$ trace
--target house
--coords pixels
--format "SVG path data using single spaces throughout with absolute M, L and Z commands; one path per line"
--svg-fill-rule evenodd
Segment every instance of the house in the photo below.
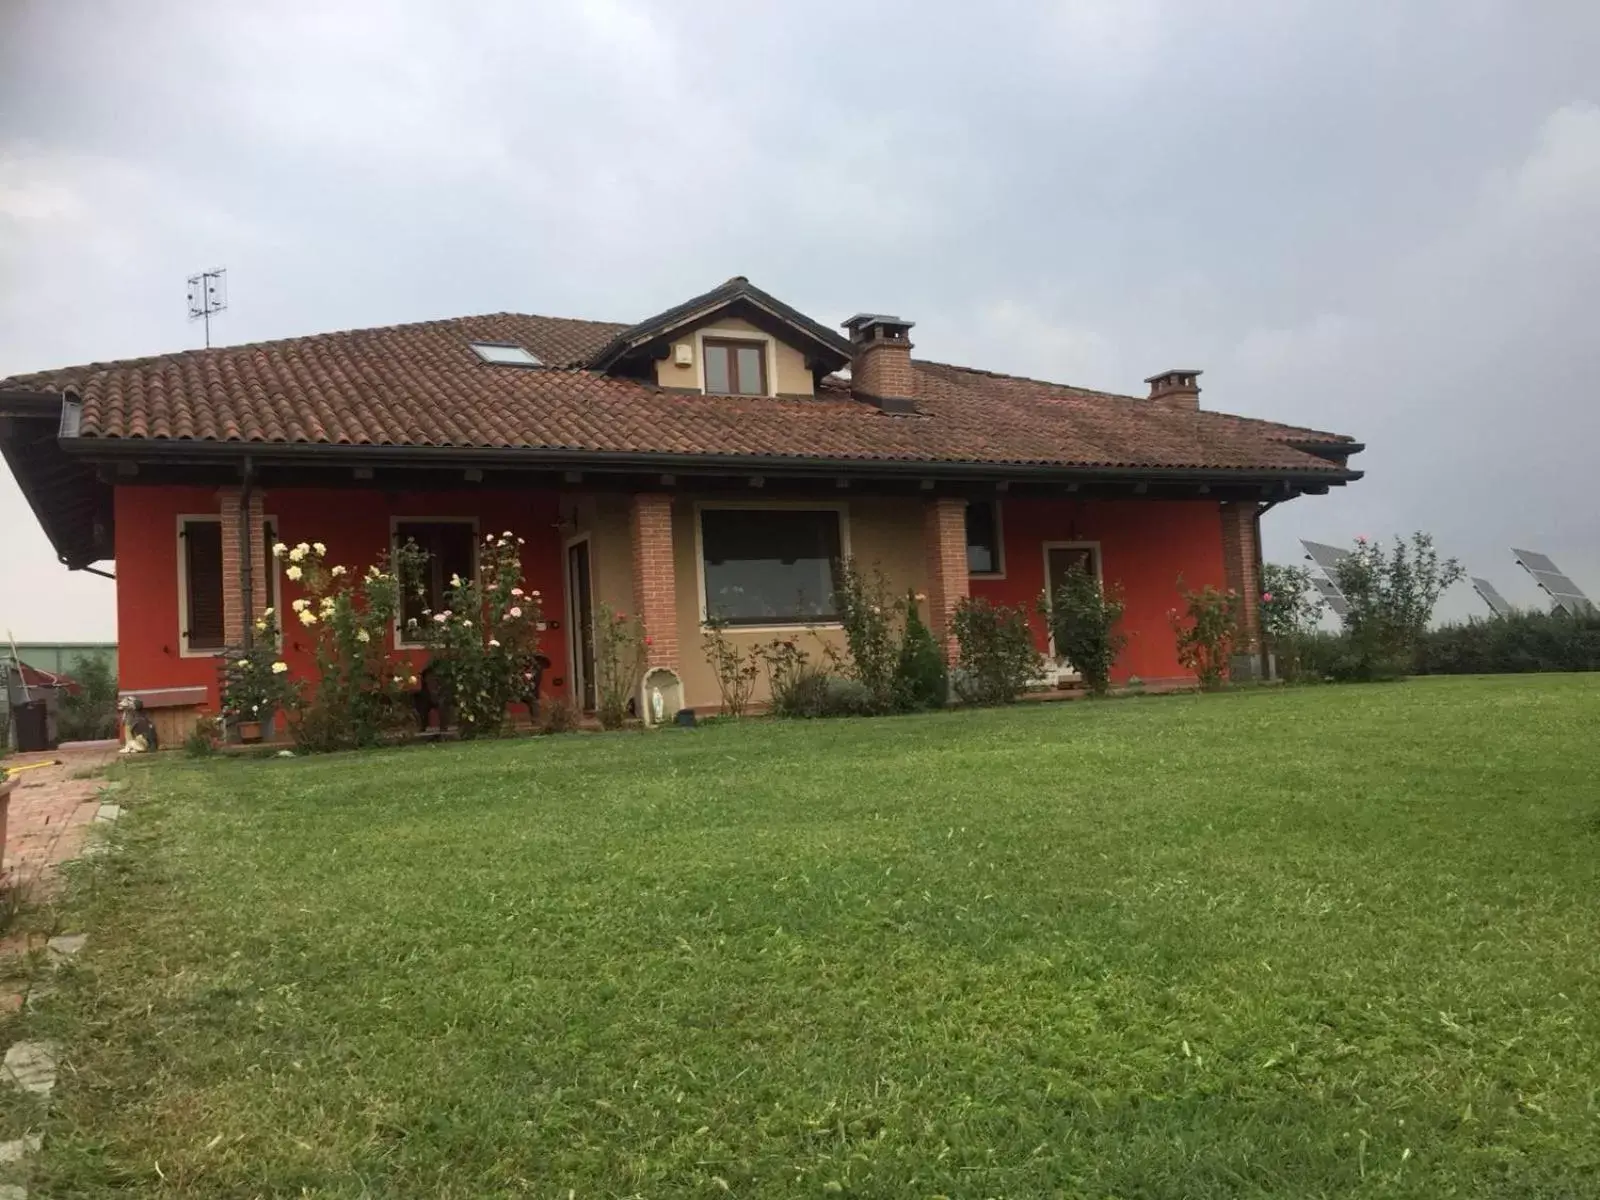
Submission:
M 680 673 L 686 704 L 714 707 L 719 696 L 700 644 L 707 613 L 725 618 L 744 642 L 811 625 L 831 639 L 833 561 L 845 555 L 926 596 L 926 619 L 948 644 L 951 613 L 967 595 L 1028 607 L 1075 561 L 1124 586 L 1128 643 L 1116 677 L 1182 678 L 1168 616 L 1183 586 L 1228 585 L 1243 594 L 1248 654 L 1258 655 L 1259 516 L 1271 506 L 1359 479 L 1347 460 L 1363 448 L 1347 436 L 1203 410 L 1196 369 L 1156 373 L 1145 396 L 1116 395 L 914 358 L 909 319 L 862 312 L 834 331 L 739 277 L 632 326 L 505 313 L 344 332 L 47 371 L 0 381 L 0 448 L 66 568 L 85 569 L 115 559 L 122 685 L 155 705 L 216 706 L 216 652 L 243 637 L 250 615 L 296 598 L 268 551 L 273 542 L 323 541 L 333 561 L 366 565 L 397 539 L 413 538 L 435 557 L 434 584 L 473 565 L 475 533 L 510 530 L 522 538 L 527 583 L 545 596 L 547 690 L 593 704 L 592 614 L 601 599 L 644 620 L 651 663 Z M 292 625 L 283 636 L 291 670 L 309 667 L 307 640 Z

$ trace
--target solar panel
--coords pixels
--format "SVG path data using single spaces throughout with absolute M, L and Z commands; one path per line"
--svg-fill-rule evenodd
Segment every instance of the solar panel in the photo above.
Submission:
M 1541 553 L 1513 547 L 1513 553 L 1520 564 L 1530 571 L 1560 574 L 1559 568 L 1549 557 Z
M 1595 611 L 1595 607 L 1577 584 L 1562 572 L 1550 558 L 1542 553 L 1513 547 L 1513 553 L 1518 563 L 1533 577 L 1535 581 L 1551 598 L 1556 607 L 1570 614 L 1581 614 Z
M 1320 576 L 1312 576 L 1312 583 L 1322 595 L 1330 610 L 1336 615 L 1342 617 L 1348 612 L 1348 605 L 1342 593 L 1333 582 Z
M 1332 578 L 1339 562 L 1349 556 L 1349 551 L 1330 545 L 1306 540 L 1302 540 L 1302 545 L 1305 549 L 1309 558 L 1325 571 Z
M 1507 616 L 1514 614 L 1514 609 L 1498 591 L 1490 581 L 1479 577 L 1471 577 L 1471 583 L 1474 588 L 1496 616 Z

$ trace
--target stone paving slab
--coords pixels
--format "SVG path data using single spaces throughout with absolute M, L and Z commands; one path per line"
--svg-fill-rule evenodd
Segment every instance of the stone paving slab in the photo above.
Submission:
M 30 1134 L 18 1139 L 0 1142 L 0 1164 L 16 1163 L 40 1149 L 42 1145 L 42 1134 Z
M 61 764 L 33 769 L 17 776 L 18 785 L 11 795 L 4 860 L 6 878 L 47 894 L 58 882 L 57 866 L 79 855 L 90 828 L 103 807 L 99 793 L 109 785 L 100 777 L 75 779 L 71 776 L 107 765 L 116 759 L 115 744 L 87 743 L 58 750 L 49 755 L 16 755 L 5 759 L 6 766 L 18 766 L 47 757 L 62 759 Z
M 57 1078 L 57 1062 L 60 1048 L 58 1043 L 52 1041 L 16 1042 L 5 1051 L 3 1067 L 5 1079 L 18 1088 L 39 1095 L 48 1095 L 54 1088 Z

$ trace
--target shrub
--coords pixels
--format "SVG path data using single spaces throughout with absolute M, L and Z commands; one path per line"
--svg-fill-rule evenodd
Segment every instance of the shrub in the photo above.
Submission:
M 823 677 L 820 709 L 815 715 L 822 717 L 878 716 L 881 711 L 877 706 L 877 701 L 866 686 L 857 679 L 830 675 Z
M 561 734 L 575 731 L 581 726 L 582 714 L 577 705 L 567 698 L 559 698 L 548 701 L 541 705 L 538 720 L 538 729 L 541 734 Z
M 406 661 L 393 659 L 385 648 L 389 630 L 400 611 L 402 563 L 394 566 L 386 553 L 359 578 L 341 565 L 327 565 L 325 545 L 301 543 L 292 548 L 280 543 L 272 547 L 275 558 L 285 562 L 284 573 L 307 593 L 292 603 L 295 618 L 310 635 L 317 676 L 312 687 L 305 680 L 293 683 L 287 706 L 296 747 L 309 753 L 370 745 L 410 720 L 407 692 L 419 683 Z
M 756 682 L 762 671 L 764 647 L 756 646 L 743 653 L 727 637 L 727 620 L 717 617 L 708 617 L 702 639 L 705 656 L 717 680 L 723 713 L 734 718 L 742 717 L 748 708 Z
M 1358 536 L 1354 550 L 1335 566 L 1335 579 L 1349 606 L 1343 620 L 1351 651 L 1348 677 L 1365 680 L 1396 677 L 1415 670 L 1418 647 L 1442 591 L 1465 576 L 1456 559 L 1440 559 L 1430 535 L 1418 532 L 1408 542 L 1397 537 L 1387 554 L 1377 543 Z
M 540 592 L 523 588 L 520 547 L 523 541 L 508 532 L 484 537 L 477 574 L 469 579 L 453 575 L 444 594 L 444 609 L 407 622 L 411 639 L 427 645 L 436 688 L 454 711 L 462 739 L 496 735 L 504 729 L 508 707 L 517 702 L 531 703 L 531 684 L 538 671 L 539 646 Z M 401 550 L 403 578 L 423 596 L 420 567 L 426 556 L 411 542 Z
M 1290 682 L 1316 676 L 1307 666 L 1306 655 L 1314 652 L 1311 645 L 1326 604 L 1313 586 L 1311 571 L 1305 567 L 1266 563 L 1263 569 L 1263 590 L 1260 607 L 1262 630 L 1274 654 L 1279 675 Z
M 1080 562 L 1070 567 L 1055 594 L 1040 609 L 1050 623 L 1056 653 L 1066 659 L 1081 676 L 1091 695 L 1102 696 L 1108 692 L 1110 672 L 1128 638 L 1116 630 L 1124 611 L 1121 589 L 1116 583 L 1109 589 L 1103 588 L 1097 575 Z
M 887 581 L 880 571 L 868 577 L 848 559 L 839 564 L 834 599 L 846 639 L 849 655 L 848 674 L 866 688 L 875 712 L 888 713 L 900 707 L 902 700 L 897 684 L 897 669 L 900 657 L 900 643 L 895 631 L 896 605 L 889 598 Z
M 771 710 L 775 716 L 810 718 L 824 715 L 826 683 L 831 676 L 826 668 L 812 660 L 809 654 L 792 638 L 776 638 L 761 651 L 769 682 Z
M 1181 665 L 1195 673 L 1203 690 L 1218 689 L 1228 676 L 1231 656 L 1238 636 L 1238 625 L 1241 607 L 1239 595 L 1233 590 L 1222 591 L 1209 584 L 1196 591 L 1184 591 L 1185 611 L 1173 610 L 1168 614 L 1177 638 L 1177 656 Z
M 1505 673 L 1600 670 L 1600 613 L 1569 615 L 1565 613 L 1520 612 L 1504 616 L 1450 624 L 1425 632 L 1419 644 L 1417 670 L 1424 674 Z
M 275 610 L 268 608 L 254 624 L 254 634 L 249 649 L 230 647 L 222 652 L 223 661 L 220 697 L 222 718 L 226 723 L 236 725 L 241 722 L 267 722 L 294 699 L 295 691 L 287 676 L 288 667 L 280 657 L 280 639 Z
M 967 704 L 988 705 L 1011 703 L 1021 694 L 1040 669 L 1040 659 L 1026 615 L 1021 609 L 994 605 L 985 599 L 968 597 L 960 602 L 953 616 L 953 630 L 959 646 L 959 658 L 950 676 L 958 698 Z
M 118 730 L 118 683 L 108 658 L 97 655 L 75 657 L 68 674 L 78 685 L 78 691 L 64 691 L 60 696 L 56 730 L 61 741 L 103 740 L 116 737 Z
M 638 618 L 614 611 L 607 602 L 597 604 L 594 626 L 597 717 L 602 727 L 609 730 L 622 727 L 628 715 L 628 706 L 639 685 L 650 640 Z
M 187 757 L 200 758 L 212 757 L 216 752 L 221 735 L 218 718 L 201 718 L 185 739 L 182 746 Z
M 913 710 L 943 707 L 948 697 L 948 669 L 941 649 L 920 613 L 919 604 L 925 597 L 909 591 L 901 606 L 903 617 L 903 628 L 895 671 L 895 689 L 900 707 Z

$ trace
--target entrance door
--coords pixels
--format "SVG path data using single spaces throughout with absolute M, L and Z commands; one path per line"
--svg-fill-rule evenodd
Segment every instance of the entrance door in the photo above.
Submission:
M 1062 586 L 1070 569 L 1078 565 L 1097 575 L 1099 571 L 1098 548 L 1094 543 L 1046 543 L 1044 548 L 1045 560 L 1045 582 L 1048 604 L 1053 605 L 1057 590 Z M 1057 653 L 1052 633 L 1050 640 L 1049 657 L 1064 675 L 1078 676 L 1078 672 L 1065 658 Z
M 586 711 L 593 711 L 596 707 L 592 596 L 589 539 L 585 537 L 568 545 L 567 552 L 568 629 L 570 633 L 572 673 L 574 680 L 572 694 Z

